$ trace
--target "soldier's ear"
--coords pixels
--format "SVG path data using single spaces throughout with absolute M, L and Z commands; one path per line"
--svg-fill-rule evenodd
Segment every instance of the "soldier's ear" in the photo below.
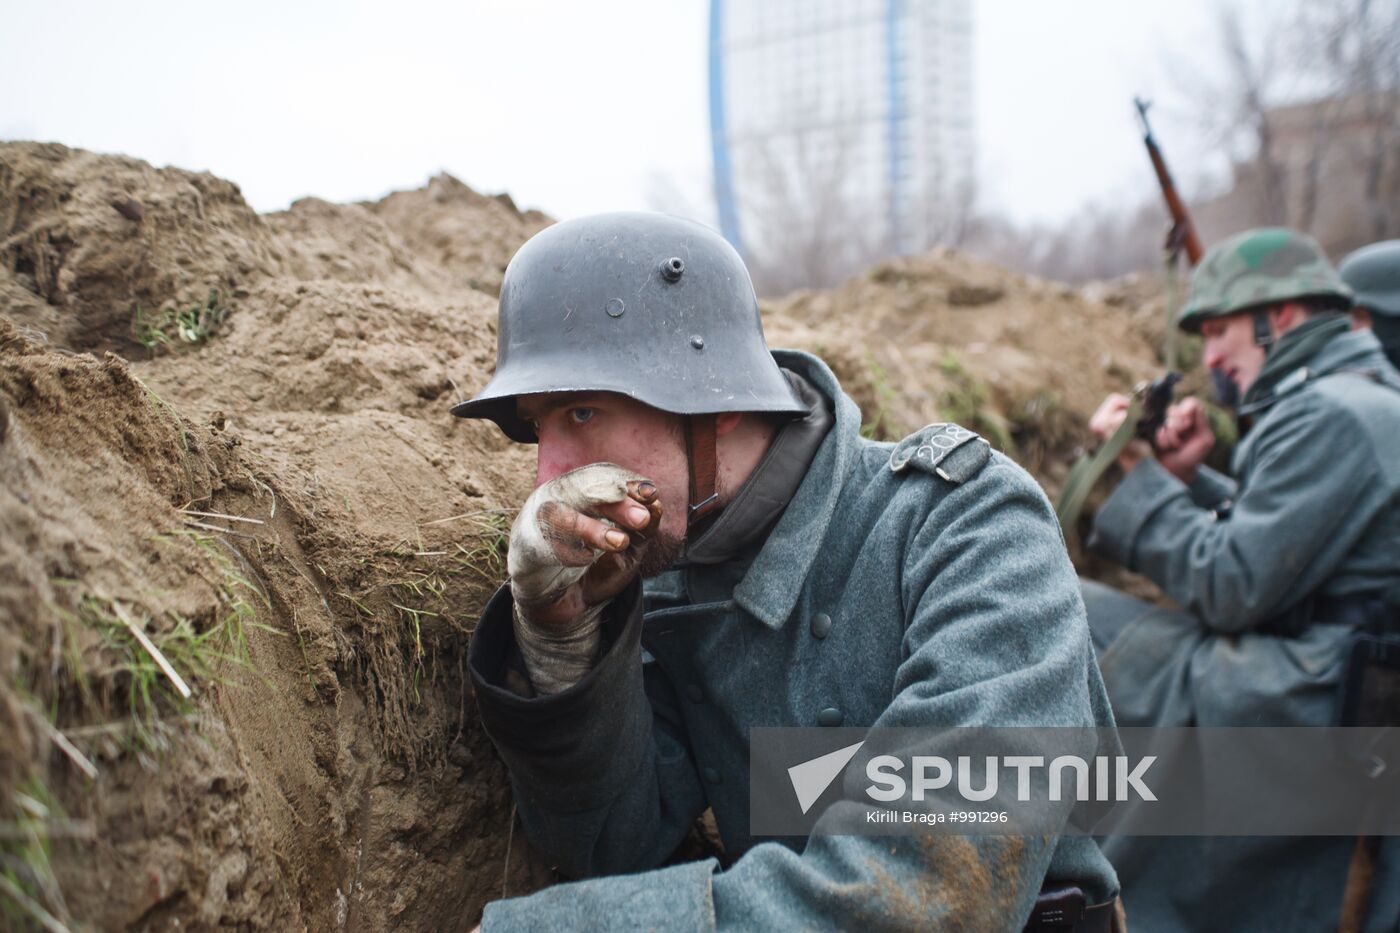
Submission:
M 1307 318 L 1308 312 L 1306 307 L 1298 303 L 1289 301 L 1281 304 L 1270 310 L 1270 314 L 1276 334 L 1281 334 L 1297 325 Z
M 715 416 L 716 436 L 723 436 L 734 430 L 745 416 L 745 413 L 733 412 L 720 413 Z

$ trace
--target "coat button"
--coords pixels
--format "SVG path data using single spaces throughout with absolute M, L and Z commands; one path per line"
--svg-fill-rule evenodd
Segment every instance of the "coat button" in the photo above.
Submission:
M 840 726 L 844 720 L 844 715 L 839 709 L 832 707 L 821 710 L 818 716 L 818 724 L 825 727 L 833 727 Z
M 702 703 L 704 699 L 704 694 L 700 686 L 695 684 L 691 684 L 685 687 L 685 695 L 692 703 Z
M 712 785 L 718 785 L 723 781 L 718 771 L 711 767 L 707 767 L 703 769 L 703 776 L 706 782 Z
M 819 639 L 824 639 L 830 631 L 833 623 L 831 617 L 827 614 L 823 613 L 819 613 L 811 619 L 811 632 L 813 636 Z

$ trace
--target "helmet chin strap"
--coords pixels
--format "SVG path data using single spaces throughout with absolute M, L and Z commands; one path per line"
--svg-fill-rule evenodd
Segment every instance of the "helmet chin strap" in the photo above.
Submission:
M 1266 356 L 1276 339 L 1268 316 L 1269 308 L 1255 309 L 1252 316 L 1254 337 L 1254 343 L 1265 350 Z
M 694 526 L 710 514 L 718 504 L 717 484 L 717 443 L 716 416 L 712 414 L 691 415 L 687 420 L 687 446 L 689 465 L 689 496 L 688 525 Z

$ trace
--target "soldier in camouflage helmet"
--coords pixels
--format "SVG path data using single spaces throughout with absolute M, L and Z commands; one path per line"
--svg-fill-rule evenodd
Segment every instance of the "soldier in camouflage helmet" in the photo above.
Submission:
M 1122 726 L 1326 726 L 1334 723 L 1344 658 L 1359 627 L 1377 624 L 1387 593 L 1400 593 L 1400 382 L 1372 332 L 1350 329 L 1351 292 L 1310 237 L 1285 229 L 1259 229 L 1238 235 L 1207 252 L 1178 325 L 1204 338 L 1204 363 L 1233 380 L 1244 395 L 1240 411 L 1247 431 L 1233 453 L 1231 478 L 1203 465 L 1214 441 L 1200 400 L 1189 398 L 1173 406 L 1152 444 L 1137 440 L 1119 458 L 1126 475 L 1096 515 L 1089 548 L 1155 581 L 1181 608 L 1152 606 L 1093 582 L 1082 583 L 1090 622 L 1117 721 Z M 1104 848 L 1118 868 L 1134 930 L 1336 930 L 1353 840 L 1278 838 L 1110 840 Z M 1394 929 L 1400 914 L 1400 853 L 1388 839 L 1372 890 L 1370 929 Z M 1103 437 L 1123 421 L 1127 398 L 1106 399 L 1090 424 Z
M 1338 267 L 1341 277 L 1355 293 L 1355 303 L 1352 310 L 1354 326 L 1372 328 L 1393 365 L 1400 369 L 1400 240 L 1390 240 L 1369 245 L 1349 254 Z
M 1270 346 L 1275 337 L 1266 312 L 1281 303 L 1291 301 L 1344 309 L 1351 304 L 1352 294 L 1312 237 L 1284 228 L 1268 228 L 1248 231 L 1227 240 L 1208 253 L 1194 275 L 1190 297 L 1177 319 L 1179 328 L 1199 335 L 1204 321 L 1250 312 L 1258 346 Z

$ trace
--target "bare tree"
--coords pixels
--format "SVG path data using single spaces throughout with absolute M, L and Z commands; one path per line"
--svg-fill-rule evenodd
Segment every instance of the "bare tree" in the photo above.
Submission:
M 1396 0 L 1335 0 L 1329 3 L 1304 6 L 1299 16 L 1303 63 L 1317 75 L 1334 100 L 1344 102 L 1360 121 L 1356 152 L 1362 173 L 1364 206 L 1371 238 L 1380 239 L 1398 232 L 1400 206 L 1396 198 L 1397 151 L 1400 147 L 1400 2 Z
M 1218 41 L 1216 79 L 1198 79 L 1188 98 L 1232 154 L 1233 186 L 1228 193 L 1201 206 L 1203 224 L 1224 233 L 1262 224 L 1284 224 L 1314 233 L 1333 252 L 1348 249 L 1372 239 L 1395 234 L 1400 223 L 1400 0 L 1292 0 L 1266 5 L 1235 0 L 1219 0 L 1216 17 Z M 1211 73 L 1208 63 L 1175 71 L 1193 74 Z
M 1278 60 L 1273 42 L 1251 43 L 1250 36 L 1253 30 L 1246 27 L 1240 7 L 1234 4 L 1222 4 L 1217 11 L 1222 47 L 1227 68 L 1230 106 L 1226 108 L 1235 131 L 1248 134 L 1247 143 L 1253 151 L 1252 166 L 1257 177 L 1256 209 L 1260 221 L 1280 225 L 1286 222 L 1286 191 L 1283 171 L 1275 152 L 1273 127 L 1270 114 L 1276 93 Z
M 794 120 L 791 128 L 779 128 L 758 140 L 748 140 L 738 185 L 745 203 L 746 226 L 743 232 L 746 256 L 758 290 L 765 294 L 778 294 L 798 288 L 829 288 L 891 253 L 882 203 L 871 203 L 852 182 L 858 172 L 867 170 L 859 125 L 825 124 L 810 118 Z

